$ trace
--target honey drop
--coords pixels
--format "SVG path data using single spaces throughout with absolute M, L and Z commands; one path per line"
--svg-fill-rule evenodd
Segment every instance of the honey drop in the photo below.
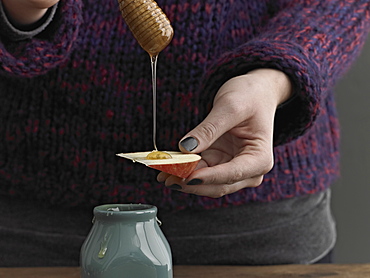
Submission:
M 168 153 L 160 151 L 155 150 L 155 151 L 150 152 L 146 157 L 146 159 L 154 160 L 163 159 L 169 159 L 173 157 Z

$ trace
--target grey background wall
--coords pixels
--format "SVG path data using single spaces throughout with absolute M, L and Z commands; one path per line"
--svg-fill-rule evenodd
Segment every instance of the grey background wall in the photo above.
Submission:
M 355 64 L 337 86 L 337 103 L 341 125 L 341 178 L 333 185 L 333 199 L 332 204 L 333 212 L 337 222 L 338 234 L 338 239 L 335 254 L 336 262 L 341 263 L 370 263 L 370 37 L 360 57 Z

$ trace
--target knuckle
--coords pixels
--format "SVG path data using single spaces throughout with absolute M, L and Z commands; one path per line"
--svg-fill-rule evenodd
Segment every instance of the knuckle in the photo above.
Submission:
M 239 182 L 248 178 L 247 173 L 243 165 L 241 165 L 234 163 L 230 168 L 229 172 L 231 173 L 225 177 L 220 177 L 221 181 L 222 179 L 224 183 L 229 185 Z
M 250 183 L 252 184 L 248 187 L 257 187 L 261 185 L 264 177 L 263 175 L 260 176 L 254 179 L 253 183 Z
M 191 194 L 201 196 L 202 196 L 201 187 L 197 186 L 183 186 L 182 190 L 180 191 L 184 193 Z
M 232 101 L 231 100 L 227 108 L 228 109 L 228 113 L 232 115 L 242 115 L 246 113 L 244 113 L 245 105 L 245 104 L 241 102 L 235 102 L 235 100 Z
M 203 180 L 205 182 L 203 183 L 210 184 L 215 184 L 219 183 L 217 181 L 219 178 L 219 173 L 217 171 L 213 171 L 215 172 L 211 175 L 207 176 L 207 178 Z
M 274 166 L 274 162 L 273 157 L 270 156 L 269 160 L 266 162 L 265 166 L 265 170 L 263 174 L 265 174 L 269 172 Z
M 245 174 L 243 170 L 238 167 L 236 167 L 232 170 L 234 170 L 233 173 L 233 174 L 230 178 L 227 183 L 229 184 L 233 184 L 234 183 L 242 180 L 245 179 Z
M 216 136 L 218 128 L 217 129 L 216 125 L 210 122 L 206 122 L 208 123 L 204 123 L 200 126 L 200 130 L 202 134 L 203 139 L 207 141 L 211 141 Z
M 272 153 L 267 152 L 263 152 L 261 156 L 261 163 L 260 165 L 258 174 L 261 175 L 267 174 L 273 167 L 274 166 L 274 162 L 273 155 L 270 154 Z
M 239 101 L 235 101 L 235 96 L 231 94 L 226 94 L 221 98 L 223 98 L 222 102 L 224 105 L 223 104 L 224 113 L 231 115 L 235 117 L 241 116 L 247 114 L 245 113 L 248 106 L 247 106 L 245 102 Z
M 263 175 L 268 173 L 273 167 L 273 162 L 269 161 L 271 162 L 266 162 L 261 169 L 261 174 Z
M 220 198 L 228 194 L 229 194 L 229 189 L 228 185 L 224 184 L 226 185 L 219 185 L 218 189 L 212 194 L 211 198 Z

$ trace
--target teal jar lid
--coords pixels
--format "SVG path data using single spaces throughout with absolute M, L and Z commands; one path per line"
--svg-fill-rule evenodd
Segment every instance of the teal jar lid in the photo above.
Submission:
M 106 204 L 95 207 L 93 211 L 95 220 L 104 221 L 126 221 L 135 222 L 148 221 L 152 219 L 156 218 L 157 212 L 157 207 L 147 204 Z

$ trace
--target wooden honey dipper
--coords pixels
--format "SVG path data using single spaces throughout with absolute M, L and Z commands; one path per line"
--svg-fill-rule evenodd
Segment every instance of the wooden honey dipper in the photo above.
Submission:
M 136 39 L 143 49 L 152 57 L 156 56 L 171 42 L 173 35 L 173 29 L 168 18 L 154 0 L 118 0 L 122 16 L 128 26 Z

